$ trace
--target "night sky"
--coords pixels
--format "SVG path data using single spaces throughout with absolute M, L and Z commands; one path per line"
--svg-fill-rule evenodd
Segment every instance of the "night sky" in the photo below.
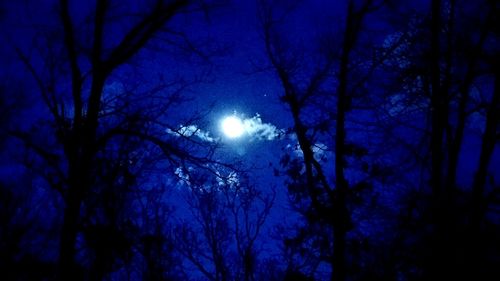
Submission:
M 219 0 L 92 0 L 0 1 L 0 280 L 178 280 L 245 281 L 268 280 L 498 280 L 500 276 L 500 43 L 499 2 L 491 0 L 439 0 L 417 1 L 368 0 Z

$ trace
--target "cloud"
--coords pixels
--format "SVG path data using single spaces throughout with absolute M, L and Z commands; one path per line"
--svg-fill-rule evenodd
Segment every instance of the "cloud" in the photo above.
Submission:
M 315 144 L 311 146 L 311 147 L 314 157 L 317 161 L 321 161 L 325 159 L 329 156 L 329 150 L 328 146 L 323 143 L 315 143 Z M 303 152 L 300 147 L 300 146 L 297 141 L 294 145 L 290 144 L 289 143 L 286 147 L 287 150 L 292 151 L 295 157 L 303 158 Z
M 187 171 L 181 167 L 179 167 L 175 170 L 174 174 L 178 177 L 179 182 L 177 183 L 182 186 L 183 185 L 191 186 L 191 183 L 189 175 L 189 171 L 193 170 L 191 169 L 193 168 L 189 168 L 188 171 Z
M 265 140 L 273 140 L 280 137 L 284 135 L 284 130 L 280 129 L 273 125 L 269 123 L 263 123 L 261 118 L 258 113 L 253 117 L 244 119 L 241 119 L 243 130 L 250 139 Z M 211 136 L 210 133 L 201 129 L 196 125 L 181 125 L 175 130 L 169 128 L 165 130 L 168 133 L 175 136 L 180 137 L 180 136 L 190 138 L 195 137 L 203 141 L 208 142 L 217 142 L 219 139 Z
M 217 176 L 216 180 L 217 180 L 219 186 L 225 186 L 233 188 L 239 186 L 240 182 L 240 180 L 237 173 L 235 172 L 230 172 L 227 176 L 223 176 L 220 172 L 216 171 Z
M 283 134 L 283 130 L 277 129 L 274 125 L 267 123 L 263 123 L 261 118 L 258 112 L 254 117 L 242 120 L 245 132 L 250 136 L 256 139 L 263 140 L 272 140 L 279 137 Z
M 182 125 L 176 130 L 166 129 L 167 133 L 178 136 L 188 137 L 188 138 L 192 137 L 196 137 L 204 141 L 209 142 L 215 142 L 216 140 L 215 138 L 211 137 L 209 133 L 205 131 L 202 130 L 195 125 L 190 125 L 186 126 Z
M 314 155 L 314 158 L 319 161 L 325 159 L 325 158 L 327 155 L 328 150 L 328 146 L 322 143 L 317 143 L 312 146 L 312 150 Z
M 203 177 L 203 181 L 196 181 L 197 175 L 200 171 L 192 167 L 178 167 L 174 172 L 177 179 L 177 187 L 189 187 L 195 189 L 199 191 L 218 191 L 222 190 L 226 188 L 236 189 L 240 184 L 240 178 L 238 174 L 234 171 L 230 171 L 225 173 L 217 169 L 217 167 L 212 167 L 206 166 L 206 168 L 210 168 L 214 169 L 215 174 L 209 173 L 209 178 L 204 178 Z M 216 185 L 210 178 L 211 177 L 215 178 Z

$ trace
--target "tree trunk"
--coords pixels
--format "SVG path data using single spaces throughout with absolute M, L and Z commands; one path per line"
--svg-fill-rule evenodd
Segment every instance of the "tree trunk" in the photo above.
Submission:
M 477 276 L 480 271 L 481 261 L 481 251 L 483 250 L 481 244 L 482 239 L 481 234 L 481 227 L 486 209 L 487 205 L 484 199 L 484 194 L 488 173 L 488 169 L 493 152 L 495 147 L 496 141 L 497 128 L 500 122 L 500 70 L 497 69 L 495 75 L 494 93 L 487 112 L 486 126 L 483 135 L 479 161 L 477 170 L 473 181 L 471 217 L 470 221 L 467 254 L 470 261 L 469 271 L 468 273 L 469 277 Z
M 66 205 L 64 211 L 64 215 L 60 243 L 59 253 L 58 276 L 59 280 L 76 280 L 75 275 L 77 271 L 76 264 L 74 260 L 75 254 L 75 246 L 81 205 L 83 198 L 83 190 L 85 190 L 85 185 L 86 181 L 84 178 L 80 164 L 70 164 L 70 183 L 66 199 Z
M 339 83 L 337 90 L 337 112 L 335 144 L 335 168 L 336 190 L 336 197 L 333 201 L 334 217 L 333 225 L 334 229 L 334 244 L 332 272 L 331 279 L 337 281 L 341 281 L 346 279 L 346 243 L 347 223 L 349 220 L 349 215 L 346 205 L 346 199 L 348 188 L 348 184 L 345 178 L 344 172 L 345 154 L 346 154 L 345 147 L 346 132 L 345 127 L 345 116 L 348 109 L 348 95 L 347 91 L 349 56 L 354 43 L 356 34 L 353 28 L 354 13 L 353 8 L 353 2 L 349 2 L 344 38 L 340 67 L 338 79 Z
M 452 243 L 449 236 L 452 235 L 450 228 L 449 206 L 450 202 L 445 185 L 443 174 L 444 153 L 444 133 L 445 127 L 448 121 L 447 106 L 447 95 L 441 84 L 441 71 L 440 67 L 441 59 L 441 46 L 440 42 L 441 26 L 441 0 L 433 0 L 431 4 L 431 33 L 430 64 L 431 86 L 431 123 L 432 123 L 430 144 L 431 152 L 431 160 L 430 183 L 432 191 L 432 199 L 431 204 L 433 232 L 430 248 L 430 265 L 427 277 L 442 279 L 446 277 L 450 269 L 452 253 Z
M 102 73 L 94 69 L 94 74 L 90 97 L 89 109 L 85 119 L 86 124 L 79 124 L 73 128 L 72 136 L 67 146 L 66 155 L 68 159 L 69 167 L 69 181 L 66 199 L 66 203 L 60 241 L 58 272 L 60 280 L 75 280 L 76 269 L 75 256 L 75 246 L 81 205 L 85 192 L 89 189 L 93 157 L 95 150 L 95 141 L 98 122 L 98 115 L 101 103 L 100 98 L 104 86 L 105 76 L 100 74 Z

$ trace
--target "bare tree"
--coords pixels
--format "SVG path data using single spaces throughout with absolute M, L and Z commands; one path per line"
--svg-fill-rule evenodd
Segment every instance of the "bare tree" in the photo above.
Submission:
M 243 174 L 225 169 L 219 169 L 217 174 L 202 175 L 198 172 L 187 173 L 190 179 L 185 181 L 186 195 L 186 201 L 190 208 L 194 222 L 185 222 L 180 224 L 176 232 L 177 250 L 203 275 L 210 280 L 224 281 L 233 280 L 261 280 L 259 266 L 261 262 L 257 245 L 257 241 L 263 234 L 263 228 L 273 203 L 275 195 L 274 189 L 269 192 L 262 191 L 256 186 L 250 184 Z M 227 175 L 224 171 L 228 171 Z
M 144 92 L 144 86 L 133 93 L 109 88 L 109 84 L 119 79 L 119 70 L 136 57 L 160 32 L 172 44 L 181 42 L 194 48 L 181 31 L 176 32 L 173 27 L 168 25 L 175 17 L 184 16 L 190 12 L 201 11 L 200 7 L 208 7 L 207 3 L 184 0 L 162 1 L 150 1 L 142 5 L 133 19 L 124 19 L 132 23 L 118 31 L 119 37 L 111 36 L 110 26 L 117 18 L 123 22 L 114 12 L 121 4 L 103 0 L 89 6 L 82 4 L 81 8 L 90 12 L 86 21 L 82 22 L 73 12 L 75 5 L 80 5 L 67 0 L 61 0 L 55 6 L 60 17 L 55 30 L 40 30 L 40 34 L 52 34 L 41 43 L 47 45 L 37 50 L 42 52 L 41 57 L 31 57 L 30 53 L 38 49 L 17 48 L 19 56 L 34 79 L 50 117 L 52 136 L 48 139 L 53 141 L 55 149 L 50 151 L 47 146 L 39 144 L 38 136 L 26 132 L 14 131 L 10 133 L 22 140 L 47 163 L 47 170 L 52 169 L 49 183 L 62 194 L 65 205 L 60 240 L 58 276 L 61 280 L 70 280 L 75 273 L 75 246 L 77 234 L 81 225 L 82 204 L 96 182 L 99 163 L 103 161 L 104 151 L 115 146 L 115 139 L 124 138 L 152 144 L 171 161 L 207 161 L 211 153 L 191 154 L 174 141 L 175 137 L 165 130 L 177 126 L 166 124 L 167 111 L 173 103 L 180 101 L 180 93 L 198 78 L 188 79 L 178 78 L 172 82 L 162 81 Z M 159 104 L 158 99 L 164 100 Z
M 410 195 L 416 198 L 407 206 L 415 211 L 422 205 L 429 207 L 419 215 L 425 218 L 423 224 L 432 224 L 432 231 L 420 229 L 422 237 L 420 241 L 421 264 L 427 277 L 449 278 L 454 273 L 458 279 L 463 272 L 456 270 L 458 264 L 471 264 L 471 269 L 476 261 L 470 260 L 470 255 L 465 253 L 468 246 L 463 243 L 464 239 L 469 240 L 464 219 L 474 215 L 470 207 L 472 202 L 484 196 L 484 190 L 474 195 L 475 183 L 468 187 L 457 181 L 466 138 L 474 134 L 470 124 L 474 115 L 480 115 L 494 104 L 494 89 L 490 97 L 484 98 L 474 94 L 483 84 L 494 85 L 494 67 L 484 61 L 486 56 L 493 62 L 492 55 L 496 51 L 489 48 L 487 42 L 494 39 L 494 15 L 498 9 L 492 2 L 486 1 L 480 4 L 468 6 L 461 1 L 431 1 L 429 6 L 408 23 L 408 32 L 396 34 L 395 38 L 406 38 L 402 48 L 390 60 L 396 67 L 387 71 L 397 73 L 403 87 L 389 88 L 396 94 L 389 94 L 395 102 L 385 114 L 397 124 L 409 130 L 408 138 L 414 138 L 413 143 L 400 141 L 413 156 L 409 158 L 418 159 L 420 170 L 419 183 L 416 187 L 420 195 Z M 482 159 L 487 161 L 477 167 L 477 171 L 487 171 L 488 154 L 493 152 L 481 149 Z M 491 139 L 484 130 L 483 134 L 482 147 L 492 147 Z M 413 114 L 406 119 L 399 113 Z M 421 116 L 423 121 L 418 121 L 415 116 Z
M 320 257 L 331 265 L 331 280 L 344 280 L 347 274 L 346 253 L 346 234 L 351 228 L 351 216 L 348 205 L 351 186 L 346 179 L 347 158 L 359 152 L 363 154 L 363 149 L 348 142 L 346 126 L 348 113 L 353 109 L 353 100 L 355 96 L 359 97 L 357 85 L 369 78 L 353 79 L 355 64 L 351 56 L 357 46 L 366 15 L 380 8 L 385 3 L 377 1 L 347 1 L 345 17 L 340 43 L 323 45 L 320 58 L 313 57 L 303 58 L 288 44 L 279 29 L 289 10 L 278 16 L 267 4 L 261 4 L 260 17 L 263 29 L 266 52 L 272 68 L 278 77 L 283 89 L 282 101 L 288 106 L 294 125 L 292 130 L 296 137 L 303 156 L 304 174 L 303 186 L 306 196 L 310 200 L 313 216 L 326 227 L 330 227 L 333 232 L 333 241 L 328 241 L 326 232 L 323 240 L 326 245 L 333 244 L 332 251 Z M 329 167 L 314 155 L 321 140 L 334 144 L 334 182 L 330 182 L 328 178 L 330 174 L 326 167 Z M 374 62 L 372 67 L 377 67 L 381 62 Z M 333 139 L 326 140 L 329 136 Z

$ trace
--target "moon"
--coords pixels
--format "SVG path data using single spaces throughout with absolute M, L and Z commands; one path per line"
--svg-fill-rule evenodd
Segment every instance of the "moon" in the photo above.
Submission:
M 221 125 L 222 130 L 225 135 L 229 138 L 237 138 L 242 136 L 244 132 L 244 128 L 243 123 L 238 117 L 232 116 L 228 116 L 223 119 Z

